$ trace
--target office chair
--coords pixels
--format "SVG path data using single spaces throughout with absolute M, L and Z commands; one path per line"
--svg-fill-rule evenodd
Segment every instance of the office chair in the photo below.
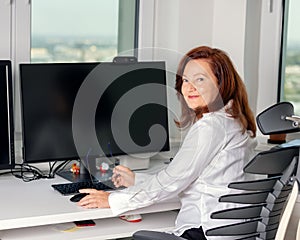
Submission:
M 245 239 L 249 240 L 268 239 L 275 239 L 280 223 L 281 217 L 285 208 L 286 202 L 293 188 L 297 195 L 298 191 L 298 184 L 295 178 L 298 160 L 299 147 L 288 147 L 284 148 L 273 149 L 259 153 L 243 170 L 247 173 L 262 174 L 269 177 L 258 180 L 243 182 L 238 182 L 229 184 L 230 188 L 245 190 L 241 193 L 222 196 L 218 199 L 222 202 L 231 202 L 245 204 L 245 206 L 224 210 L 212 213 L 211 218 L 216 219 L 239 219 L 243 222 L 223 226 L 207 230 L 206 233 L 207 236 L 234 236 L 234 239 Z M 284 229 L 284 225 L 281 225 L 281 236 Z
M 207 237 L 214 236 L 226 236 L 238 240 L 252 240 L 273 239 L 280 240 L 284 238 L 289 219 L 298 194 L 298 184 L 296 176 L 298 167 L 299 145 L 291 145 L 275 147 L 269 150 L 258 153 L 244 168 L 244 172 L 250 174 L 262 175 L 264 177 L 257 180 L 229 183 L 228 187 L 242 191 L 236 194 L 225 195 L 220 197 L 218 201 L 237 203 L 241 206 L 212 213 L 211 219 L 233 219 L 240 220 L 240 222 L 210 229 L 205 232 Z M 256 118 L 258 126 L 263 134 L 269 134 L 293 132 L 299 131 L 299 120 L 294 114 L 293 106 L 290 103 L 284 102 L 272 106 L 261 113 Z M 184 239 L 171 234 L 160 232 L 141 230 L 133 234 L 133 240 L 177 240 Z

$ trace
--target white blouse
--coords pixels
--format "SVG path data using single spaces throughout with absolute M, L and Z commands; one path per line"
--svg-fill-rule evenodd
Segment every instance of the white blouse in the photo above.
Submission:
M 164 169 L 153 175 L 147 175 L 140 173 L 136 173 L 135 185 L 120 191 L 112 192 L 109 197 L 109 204 L 113 213 L 118 215 L 127 211 L 147 206 L 160 201 L 176 197 L 179 197 L 181 204 L 181 208 L 177 217 L 176 226 L 173 233 L 180 236 L 185 230 L 202 226 L 204 231 L 210 228 L 229 223 L 229 220 L 219 220 L 209 219 L 212 212 L 234 206 L 233 204 L 218 202 L 218 198 L 222 195 L 235 192 L 227 187 L 230 182 L 244 180 L 243 168 L 248 161 L 255 155 L 254 149 L 257 143 L 255 139 L 250 137 L 250 132 L 242 133 L 242 129 L 240 123 L 228 115 L 224 108 L 216 112 L 206 114 L 191 127 L 184 140 L 181 147 L 171 163 Z

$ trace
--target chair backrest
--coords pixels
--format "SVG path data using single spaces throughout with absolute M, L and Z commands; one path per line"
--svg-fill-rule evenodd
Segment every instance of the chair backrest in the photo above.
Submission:
M 288 222 L 290 208 L 285 207 L 288 197 L 291 202 L 286 206 L 291 206 L 293 202 L 296 190 L 298 192 L 298 184 L 294 177 L 297 169 L 299 149 L 298 147 L 289 147 L 287 148 L 281 148 L 273 149 L 260 153 L 248 163 L 244 169 L 246 173 L 261 174 L 267 177 L 263 179 L 250 181 L 230 183 L 229 187 L 245 191 L 219 197 L 219 201 L 226 202 L 245 204 L 244 206 L 222 210 L 212 213 L 211 218 L 216 219 L 236 219 L 242 221 L 239 223 L 231 224 L 210 229 L 206 231 L 206 236 L 235 236 L 236 239 L 254 240 L 255 239 L 274 239 L 279 229 L 278 238 L 285 233 Z M 285 214 L 283 215 L 284 208 L 286 210 Z

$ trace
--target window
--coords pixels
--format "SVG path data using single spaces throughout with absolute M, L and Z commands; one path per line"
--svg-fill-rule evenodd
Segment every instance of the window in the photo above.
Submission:
M 38 62 L 53 62 L 110 61 L 114 56 L 123 54 L 132 55 L 136 52 L 132 50 L 137 48 L 139 0 L 128 0 L 124 1 L 120 0 L 20 0 L 16 1 L 8 0 L 0 1 L 0 24 L 1 28 L 0 45 L 0 55 L 1 59 L 8 59 L 12 60 L 15 98 L 15 129 L 16 133 L 21 132 L 21 120 L 19 78 L 19 63 Z
M 114 0 L 31 0 L 31 41 L 30 62 L 82 62 L 111 61 L 113 57 L 124 51 L 135 48 L 137 44 L 135 40 L 136 32 L 136 0 L 127 0 L 125 5 L 124 1 Z
M 283 20 L 283 26 L 282 37 L 283 41 L 282 48 L 282 56 L 281 81 L 280 101 L 287 101 L 291 102 L 294 106 L 296 115 L 300 115 L 300 33 L 299 29 L 300 19 L 299 11 L 300 7 L 300 0 L 289 0 L 284 2 L 284 6 L 285 12 Z

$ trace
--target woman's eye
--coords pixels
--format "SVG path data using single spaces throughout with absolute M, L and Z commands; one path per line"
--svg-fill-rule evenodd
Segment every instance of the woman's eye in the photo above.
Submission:
M 183 79 L 183 82 L 188 82 L 188 79 Z
M 197 78 L 196 81 L 199 82 L 204 81 L 204 78 Z

